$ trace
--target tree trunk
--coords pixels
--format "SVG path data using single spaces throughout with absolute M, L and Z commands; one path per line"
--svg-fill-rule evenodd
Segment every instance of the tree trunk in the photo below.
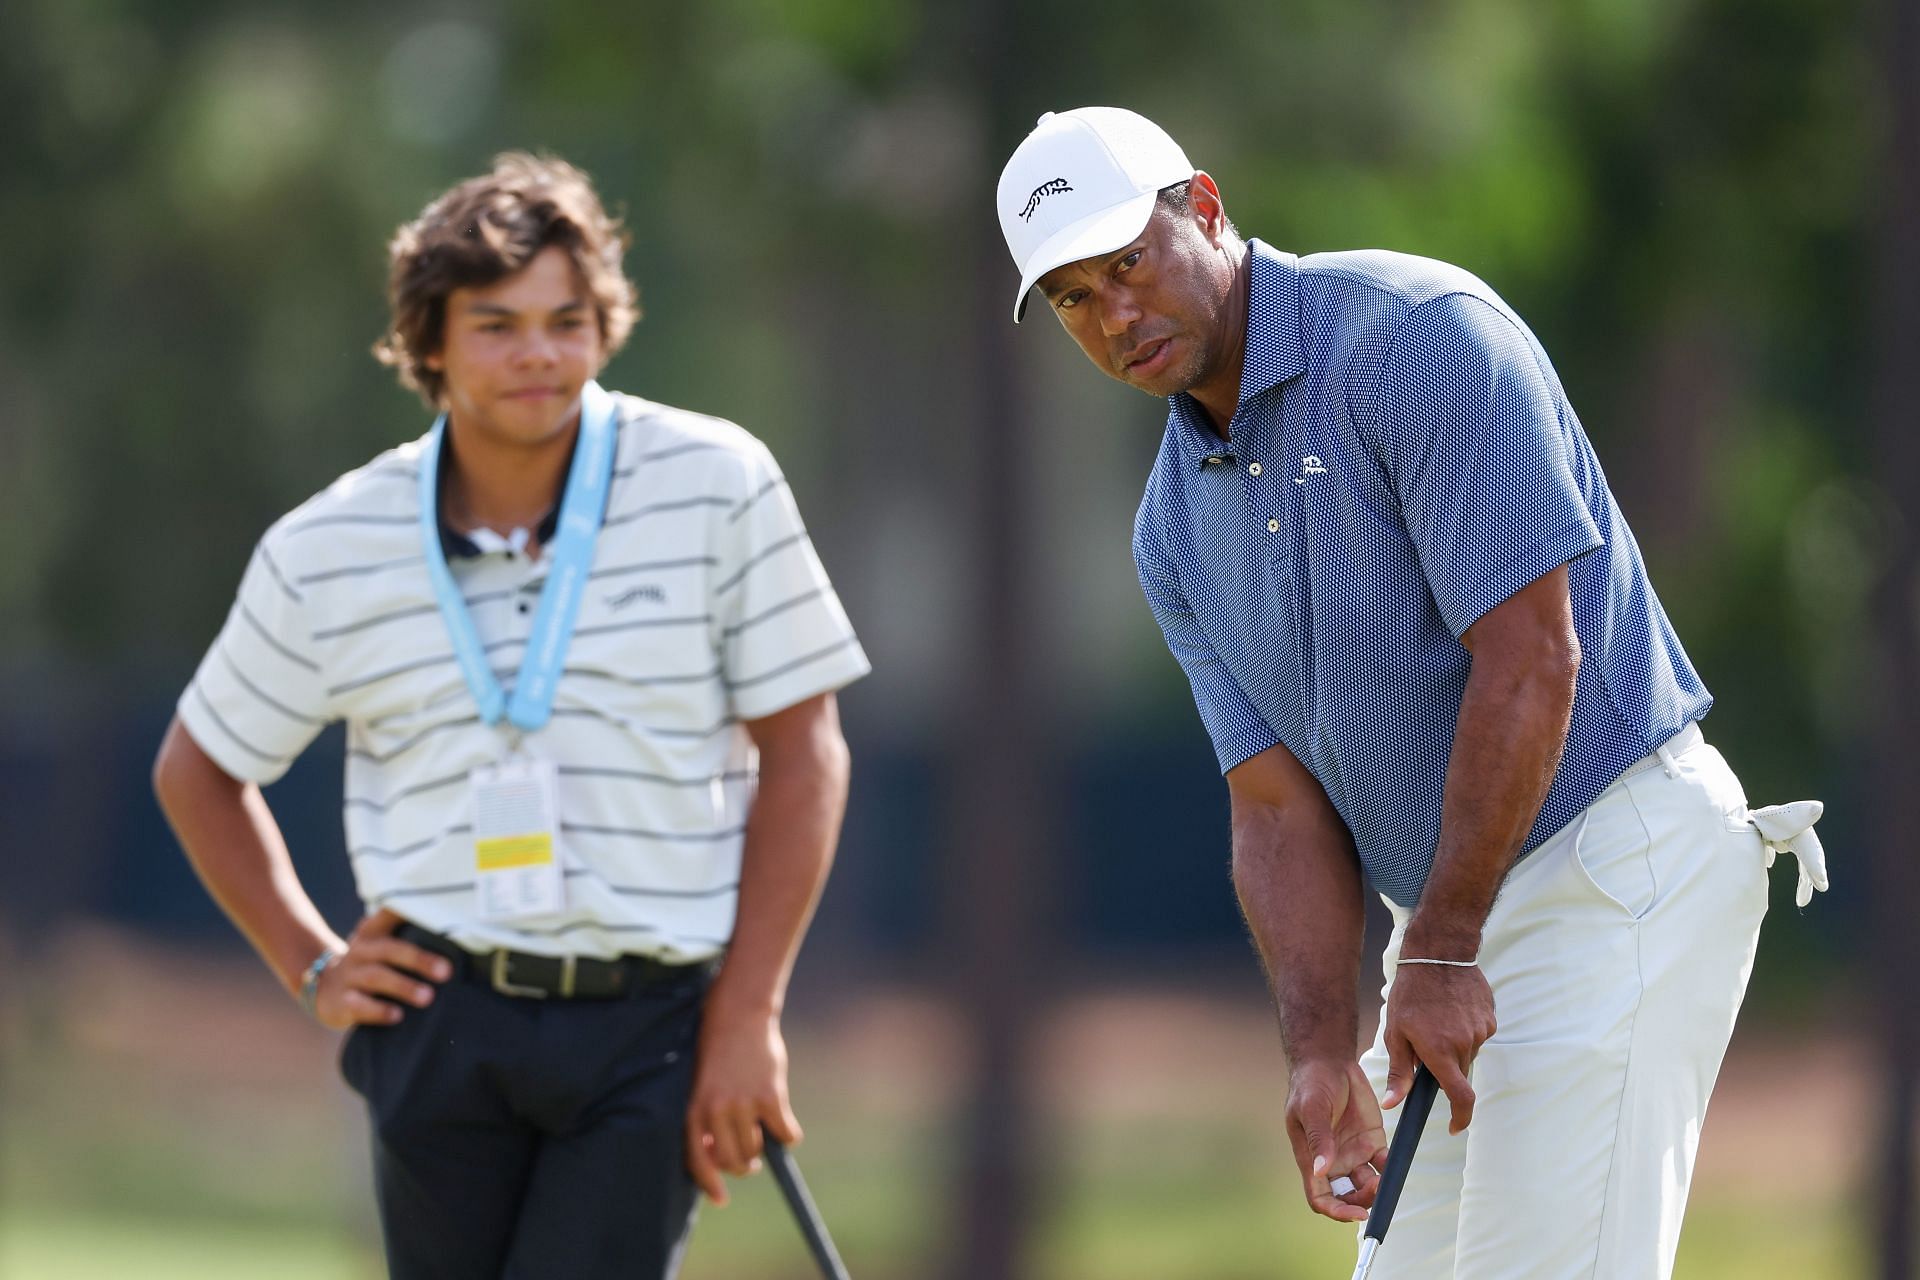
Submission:
M 1879 231 L 1872 410 L 1875 427 L 1875 469 L 1893 511 L 1885 561 L 1873 606 L 1880 649 L 1873 702 L 1879 709 L 1871 828 L 1873 839 L 1874 958 L 1886 1094 L 1880 1131 L 1885 1138 L 1877 1175 L 1878 1273 L 1885 1280 L 1908 1280 L 1920 1272 L 1914 1241 L 1916 1092 L 1920 1089 L 1920 1024 L 1912 1000 L 1913 981 L 1920 972 L 1920 870 L 1904 800 L 1920 777 L 1920 508 L 1913 486 L 1920 477 L 1920 367 L 1912 348 L 1920 327 L 1920 0 L 1889 0 L 1883 34 L 1887 91 L 1885 177 Z
M 942 1267 L 953 1280 L 1021 1280 L 1037 1206 L 1033 1046 L 1053 958 L 1047 939 L 1052 748 L 1056 740 L 1044 681 L 1050 634 L 1034 571 L 1040 479 L 1032 423 L 1014 384 L 1016 329 L 1010 323 L 1010 296 L 1017 281 L 992 214 L 992 194 L 1000 164 L 1020 133 L 1008 106 L 1022 61 L 1008 0 L 982 0 L 963 9 L 964 28 L 953 47 L 966 66 L 955 68 L 981 124 L 978 158 L 950 265 L 954 275 L 971 275 L 954 296 L 967 299 L 964 366 L 958 371 L 973 417 L 960 426 L 971 446 L 966 475 L 967 602 L 970 662 L 957 675 L 964 698 L 949 797 L 947 935 L 956 945 L 955 996 L 963 1014 L 973 1055 L 955 1162 L 955 1213 Z

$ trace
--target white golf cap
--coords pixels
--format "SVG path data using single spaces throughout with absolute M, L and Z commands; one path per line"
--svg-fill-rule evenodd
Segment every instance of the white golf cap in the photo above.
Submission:
M 1144 117 L 1122 108 L 1094 106 L 1044 114 L 1007 163 L 998 182 L 997 199 L 1001 228 L 1021 277 L 1013 315 L 1019 323 L 1031 288 L 1039 278 L 1060 265 L 1117 250 L 1138 235 L 1148 223 L 1158 190 L 1190 179 L 1196 171 L 1180 147 L 1161 128 Z

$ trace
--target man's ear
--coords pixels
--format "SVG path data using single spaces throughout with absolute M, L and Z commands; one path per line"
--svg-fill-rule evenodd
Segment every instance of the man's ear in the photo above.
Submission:
M 1210 242 L 1218 244 L 1228 225 L 1223 201 L 1217 184 L 1204 170 L 1196 171 L 1189 184 L 1188 199 L 1189 207 Z

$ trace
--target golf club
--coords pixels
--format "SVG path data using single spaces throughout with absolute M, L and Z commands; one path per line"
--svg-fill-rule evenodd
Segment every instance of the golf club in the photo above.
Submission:
M 763 1143 L 768 1164 L 822 1274 L 829 1280 L 850 1280 L 850 1276 L 841 1260 L 795 1161 L 784 1145 L 763 1129 Z
M 1436 1079 L 1423 1064 L 1416 1068 L 1377 1188 L 1375 1202 L 1368 1216 L 1352 1280 L 1365 1280 L 1370 1273 L 1374 1256 L 1386 1236 L 1414 1155 L 1434 1103 L 1438 1088 Z

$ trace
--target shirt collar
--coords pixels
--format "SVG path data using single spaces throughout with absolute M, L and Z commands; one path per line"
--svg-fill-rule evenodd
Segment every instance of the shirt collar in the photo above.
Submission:
M 445 516 L 445 494 L 451 467 L 444 464 L 437 469 L 436 481 L 438 489 L 436 500 L 439 534 L 443 555 L 450 561 L 456 558 L 469 559 L 478 557 L 484 553 L 473 539 L 449 524 Z M 533 530 L 533 539 L 543 548 L 551 543 L 556 532 L 567 489 L 571 482 L 572 453 L 570 449 L 562 491 L 557 500 Z M 578 448 L 578 436 L 576 432 L 574 448 Z
M 1255 239 L 1248 242 L 1249 272 L 1249 298 L 1246 342 L 1238 405 L 1305 372 L 1306 364 L 1299 303 L 1299 275 L 1297 258 Z M 1181 441 L 1183 455 L 1196 468 L 1211 457 L 1232 456 L 1241 441 L 1223 442 L 1209 426 L 1203 410 L 1186 392 L 1171 397 L 1169 419 Z

